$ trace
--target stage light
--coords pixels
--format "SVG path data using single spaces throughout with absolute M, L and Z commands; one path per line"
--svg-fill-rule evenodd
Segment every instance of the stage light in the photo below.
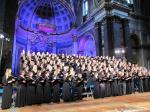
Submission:
M 118 50 L 117 48 L 115 51 L 115 54 L 119 54 L 120 52 L 119 48 Z
M 125 52 L 124 48 L 123 50 L 122 48 L 121 53 L 124 54 Z
M 5 38 L 3 34 L 0 34 L 0 39 L 4 39 Z
M 114 52 L 116 55 L 120 55 L 125 54 L 125 49 L 123 48 L 116 48 Z

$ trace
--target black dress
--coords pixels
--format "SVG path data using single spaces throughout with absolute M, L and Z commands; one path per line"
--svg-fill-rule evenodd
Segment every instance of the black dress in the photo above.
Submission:
M 93 95 L 94 99 L 100 98 L 100 92 L 99 79 L 94 76 L 93 75 L 92 79 L 94 86 Z
M 131 93 L 135 93 L 135 82 L 134 84 L 135 80 L 134 82 L 135 78 L 133 75 L 131 78 Z
M 126 77 L 126 94 L 131 94 L 132 92 L 132 85 L 131 80 L 132 82 L 131 77 Z
M 15 102 L 15 106 L 18 107 L 22 107 L 26 105 L 26 79 L 22 77 L 19 77 L 18 80 L 17 90 L 17 94 Z
M 100 92 L 100 98 L 104 98 L 105 96 L 106 91 L 105 93 L 106 90 L 106 87 L 105 82 L 106 84 L 106 79 L 104 78 L 105 79 L 101 78 L 103 79 L 99 80 Z
M 13 90 L 13 86 L 12 85 L 14 81 L 14 79 L 11 75 L 6 81 L 6 76 L 4 75 L 2 80 L 3 82 L 3 88 L 2 101 L 1 107 L 2 109 L 6 109 L 10 108 L 13 100 L 12 101 Z
M 113 77 L 115 78 L 112 78 L 111 85 L 111 90 L 112 96 L 117 96 L 118 94 L 118 86 L 117 79 L 118 81 L 117 77 Z
M 138 81 L 139 82 L 138 89 L 139 92 L 143 92 L 144 91 L 143 86 L 143 77 L 141 76 L 139 76 Z
M 104 79 L 105 85 L 105 97 L 110 97 L 111 95 L 111 93 L 110 83 L 109 79 L 110 81 L 109 77 L 107 77 Z
M 148 89 L 149 87 L 148 91 L 150 92 L 150 76 L 148 76 Z
M 82 94 L 83 84 L 82 86 L 83 82 L 83 79 L 78 77 L 74 77 L 72 83 L 71 87 L 72 91 L 72 99 L 73 101 L 78 100 L 82 100 Z
M 63 74 L 59 73 L 61 74 L 59 74 L 55 77 L 57 78 L 53 77 L 53 82 L 52 87 L 53 85 L 53 91 L 52 89 L 53 93 L 52 92 L 53 96 L 52 94 L 53 98 L 53 102 L 57 103 L 60 102 L 60 89 L 63 83 L 63 77 L 62 79 Z
M 71 99 L 72 95 L 71 90 L 72 92 L 71 88 L 72 90 L 71 85 L 71 77 L 68 76 L 65 80 L 63 84 L 62 91 L 62 98 L 64 102 L 67 102 L 73 100 Z
M 36 104 L 40 104 L 44 102 L 44 85 L 43 87 L 45 80 L 44 82 L 45 79 L 41 76 L 39 77 L 38 78 L 37 83 L 38 81 L 36 88 Z
M 50 103 L 51 102 L 52 94 L 52 83 L 51 85 L 52 77 L 50 76 L 48 77 L 47 77 L 45 81 L 44 90 L 43 99 L 44 103 Z
M 119 96 L 123 95 L 123 86 L 122 81 L 120 76 L 118 79 L 118 94 Z
M 122 95 L 126 95 L 126 85 L 125 76 L 122 76 L 121 79 L 122 91 Z
M 83 88 L 84 79 L 83 78 L 79 78 L 79 76 L 77 80 L 77 85 L 76 85 L 78 93 L 78 100 L 82 100 L 82 96 Z
M 137 73 L 134 77 L 134 81 L 135 91 L 138 91 L 139 89 L 139 76 L 138 78 Z
M 26 104 L 28 105 L 32 105 L 36 103 L 36 99 L 35 88 L 36 82 L 33 76 L 32 78 L 28 78 L 27 81 L 27 87 L 26 100 Z
M 148 92 L 149 90 L 149 79 L 146 75 L 143 80 L 143 82 L 144 92 Z

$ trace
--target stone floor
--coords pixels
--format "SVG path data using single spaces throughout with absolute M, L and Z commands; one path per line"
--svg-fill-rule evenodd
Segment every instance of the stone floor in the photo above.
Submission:
M 150 93 L 143 93 L 141 94 L 137 93 L 135 94 L 124 96 L 113 97 L 102 99 L 98 99 L 94 100 L 93 98 L 87 98 L 83 99 L 83 101 L 69 103 L 51 104 L 47 104 L 39 105 L 29 106 L 21 108 L 16 108 L 12 107 L 11 109 L 7 110 L 1 110 L 0 108 L 0 112 L 150 112 Z

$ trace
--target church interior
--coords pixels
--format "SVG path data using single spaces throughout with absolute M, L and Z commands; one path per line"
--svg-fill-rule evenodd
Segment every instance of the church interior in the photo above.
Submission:
M 75 112 L 80 112 L 84 111 L 91 112 L 122 112 L 126 111 L 133 112 L 149 112 L 150 100 L 148 97 L 150 90 L 150 13 L 149 0 L 0 0 L 0 81 L 0 112 L 10 108 L 15 111 L 24 112 L 31 112 L 34 110 L 46 112 L 58 112 L 62 111 Z M 11 74 L 11 76 L 7 76 L 6 74 Z M 132 102 L 129 101 L 131 97 Z M 5 92 L 10 94 L 6 95 Z

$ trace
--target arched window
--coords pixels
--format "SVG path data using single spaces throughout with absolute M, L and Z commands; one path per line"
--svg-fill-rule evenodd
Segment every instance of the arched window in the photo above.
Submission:
M 82 15 L 85 16 L 88 14 L 88 0 L 83 0 L 82 10 L 82 12 L 83 10 Z

